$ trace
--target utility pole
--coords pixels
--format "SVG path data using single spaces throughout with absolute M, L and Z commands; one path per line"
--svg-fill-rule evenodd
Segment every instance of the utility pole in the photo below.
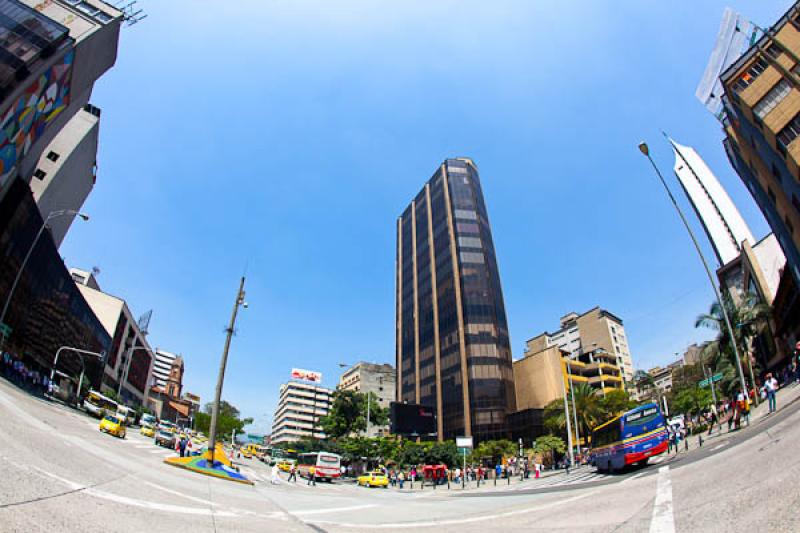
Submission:
M 213 468 L 217 434 L 216 427 L 219 414 L 219 408 L 226 366 L 230 346 L 235 327 L 236 317 L 240 306 L 248 307 L 244 299 L 245 294 L 244 290 L 245 278 L 246 277 L 242 276 L 233 309 L 229 326 L 227 329 L 227 334 L 219 370 L 218 378 L 216 386 L 214 402 L 212 406 L 212 411 L 210 425 L 210 434 L 208 444 L 208 449 L 210 453 L 210 464 Z

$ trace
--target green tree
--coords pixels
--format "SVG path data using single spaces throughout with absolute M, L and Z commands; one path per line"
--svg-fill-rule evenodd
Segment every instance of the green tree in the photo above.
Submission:
M 387 425 L 389 416 L 389 410 L 380 406 L 375 393 L 364 394 L 350 390 L 339 390 L 334 393 L 332 406 L 327 416 L 321 417 L 319 422 L 326 435 L 336 438 L 352 435 L 366 430 L 367 408 L 367 402 L 369 402 L 369 417 L 371 427 Z
M 608 420 L 617 416 L 635 407 L 638 403 L 631 399 L 629 394 L 624 390 L 620 389 L 616 389 L 608 392 L 599 399 L 599 423 L 603 423 Z
M 474 449 L 470 457 L 470 461 L 479 462 L 489 460 L 493 463 L 499 461 L 504 457 L 516 456 L 518 450 L 517 445 L 511 441 L 506 439 L 483 441 Z
M 693 415 L 701 412 L 712 403 L 712 395 L 710 389 L 694 386 L 681 389 L 676 395 L 672 402 L 672 410 L 686 415 Z
M 759 302 L 755 295 L 747 296 L 738 306 L 725 294 L 723 301 L 734 331 L 734 342 L 739 351 L 743 371 L 748 374 L 752 365 L 752 371 L 756 376 L 759 372 L 758 360 L 753 357 L 750 347 L 754 338 L 763 332 L 767 332 L 770 340 L 770 349 L 774 350 L 774 341 L 769 330 L 768 320 L 771 315 L 769 306 Z M 717 301 L 710 306 L 709 312 L 699 315 L 695 322 L 695 327 L 704 327 L 717 332 L 717 339 L 705 347 L 701 354 L 703 362 L 713 365 L 714 371 L 724 374 L 719 387 L 729 395 L 740 388 L 735 353 L 725 324 L 722 308 Z M 746 381 L 752 381 L 753 375 Z
M 588 435 L 593 427 L 604 421 L 605 414 L 602 407 L 601 399 L 596 390 L 586 383 L 574 384 L 572 394 L 567 391 L 567 403 L 570 419 L 570 424 L 574 423 L 573 417 L 577 417 L 579 434 L 584 437 Z M 552 434 L 566 435 L 566 423 L 564 417 L 564 403 L 563 399 L 552 400 L 545 408 L 543 413 L 545 429 Z M 573 394 L 575 406 L 575 415 L 573 415 L 572 402 Z M 576 428 L 572 428 L 573 433 Z
M 552 464 L 555 459 L 555 454 L 563 454 L 566 450 L 566 445 L 563 439 L 559 437 L 550 435 L 539 436 L 535 441 L 533 450 L 534 452 L 542 455 L 545 460 L 545 464 Z
M 253 423 L 253 418 L 240 418 L 240 411 L 234 406 L 226 401 L 222 400 L 220 404 L 216 428 L 218 437 L 221 440 L 232 434 L 234 430 L 238 433 L 242 432 L 244 427 Z M 210 402 L 205 405 L 203 412 L 196 413 L 195 418 L 195 428 L 207 435 L 210 435 L 211 415 L 214 404 Z

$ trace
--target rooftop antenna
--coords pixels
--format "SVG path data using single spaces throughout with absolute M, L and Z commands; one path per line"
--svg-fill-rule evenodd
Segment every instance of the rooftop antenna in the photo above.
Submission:
M 149 16 L 144 11 L 137 6 L 137 0 L 133 0 L 125 3 L 125 0 L 119 1 L 112 3 L 112 5 L 123 13 L 123 19 L 128 27 L 132 26 Z
M 146 336 L 149 332 L 148 330 L 150 322 L 153 313 L 152 309 L 145 313 L 139 318 L 137 322 L 139 329 L 142 334 Z

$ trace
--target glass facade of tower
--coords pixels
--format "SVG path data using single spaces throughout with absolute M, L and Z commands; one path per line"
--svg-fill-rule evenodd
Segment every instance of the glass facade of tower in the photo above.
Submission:
M 489 222 L 477 169 L 469 159 L 448 159 L 438 170 L 398 219 L 397 278 L 397 355 L 399 400 L 436 407 L 440 438 L 451 439 L 460 435 L 472 435 L 478 440 L 506 437 L 508 433 L 506 417 L 516 409 L 510 346 L 502 293 Z

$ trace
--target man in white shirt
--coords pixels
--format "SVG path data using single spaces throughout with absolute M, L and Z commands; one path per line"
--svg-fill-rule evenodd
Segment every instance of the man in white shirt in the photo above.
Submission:
M 765 387 L 769 404 L 769 413 L 775 412 L 776 408 L 776 392 L 778 388 L 778 383 L 771 373 L 766 374 Z

